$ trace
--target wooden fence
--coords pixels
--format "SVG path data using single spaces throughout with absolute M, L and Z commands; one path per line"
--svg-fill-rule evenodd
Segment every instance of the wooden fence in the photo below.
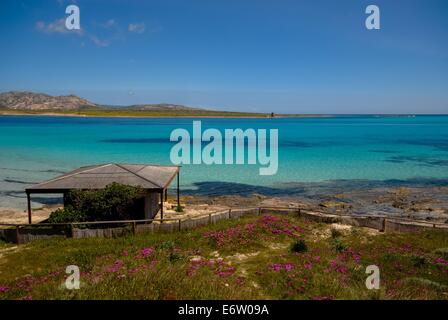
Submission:
M 439 229 L 448 231 L 448 224 L 440 223 L 432 223 L 424 221 L 418 221 L 402 218 L 396 218 L 384 216 L 368 215 L 347 215 L 331 214 L 323 212 L 306 210 L 292 207 L 258 207 L 256 208 L 228 209 L 184 219 L 156 219 L 113 221 L 79 222 L 73 223 L 50 223 L 28 224 L 0 224 L 0 239 L 18 244 L 25 243 L 35 240 L 55 237 L 76 238 L 104 237 L 109 238 L 137 234 L 160 232 L 173 232 L 192 229 L 201 226 L 212 224 L 224 219 L 236 219 L 246 215 L 260 215 L 272 213 L 283 214 L 295 214 L 307 220 L 325 223 L 340 223 L 355 226 L 372 228 L 384 232 L 410 232 L 425 229 Z

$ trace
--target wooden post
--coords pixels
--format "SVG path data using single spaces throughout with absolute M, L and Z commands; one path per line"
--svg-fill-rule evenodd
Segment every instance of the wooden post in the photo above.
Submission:
M 16 226 L 16 240 L 17 244 L 20 244 L 21 243 L 20 239 L 21 241 L 20 237 L 19 226 Z
M 382 232 L 386 232 L 386 218 L 383 218 L 382 225 L 382 226 L 381 230 L 378 231 Z
M 163 223 L 163 201 L 164 203 L 163 198 L 163 189 L 160 194 L 160 204 L 161 220 L 162 218 L 161 223 Z
M 166 188 L 165 191 L 165 203 L 168 199 L 168 192 Z
M 180 185 L 178 184 L 180 184 L 179 180 L 180 180 L 179 174 L 180 176 L 180 171 L 178 171 L 177 176 L 177 205 L 179 209 L 180 207 Z
M 31 193 L 27 192 L 27 200 L 28 216 L 28 221 L 30 225 L 32 222 L 32 218 L 31 205 L 30 194 Z
M 179 227 L 179 231 L 181 231 L 181 225 L 182 221 L 180 218 L 178 223 Z

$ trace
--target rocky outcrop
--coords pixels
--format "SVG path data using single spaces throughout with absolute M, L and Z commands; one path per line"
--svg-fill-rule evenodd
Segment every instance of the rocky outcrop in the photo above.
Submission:
M 58 96 L 52 96 L 47 94 L 22 91 L 11 91 L 9 92 L 0 93 L 0 108 L 3 108 L 15 110 L 26 110 L 37 111 L 41 110 L 48 111 L 54 110 L 55 111 L 88 109 L 97 108 L 104 110 L 118 110 L 141 111 L 207 111 L 206 109 L 194 108 L 180 105 L 164 103 L 156 104 L 148 104 L 125 106 L 116 106 L 100 105 L 74 95 Z
M 97 105 L 87 100 L 74 95 L 60 96 L 54 96 L 38 93 L 13 91 L 11 92 L 0 93 L 0 107 L 3 108 L 18 110 L 75 110 L 83 108 L 89 108 L 96 107 Z

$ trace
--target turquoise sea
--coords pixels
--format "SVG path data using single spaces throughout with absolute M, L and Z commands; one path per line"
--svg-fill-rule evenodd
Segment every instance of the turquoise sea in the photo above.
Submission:
M 279 129 L 279 169 L 275 176 L 262 176 L 258 174 L 259 165 L 184 165 L 181 172 L 182 189 L 203 194 L 236 193 L 250 190 L 255 192 L 272 191 L 280 194 L 298 185 L 317 183 L 342 182 L 364 183 L 370 182 L 419 184 L 423 182 L 446 185 L 448 178 L 448 116 L 336 116 L 317 118 L 215 119 L 207 118 L 201 119 L 203 128 L 215 128 L 220 130 L 237 128 Z M 191 131 L 193 118 L 121 118 L 30 116 L 0 116 L 0 207 L 24 207 L 24 188 L 30 184 L 50 178 L 83 165 L 112 162 L 170 164 L 170 150 L 173 145 L 169 140 L 171 131 L 176 128 L 184 128 Z

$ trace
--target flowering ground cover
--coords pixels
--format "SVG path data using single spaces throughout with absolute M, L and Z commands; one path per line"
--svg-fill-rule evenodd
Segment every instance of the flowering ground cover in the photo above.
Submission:
M 17 247 L 3 243 L 0 247 L 0 299 L 448 299 L 448 233 L 441 231 L 429 231 L 403 234 L 397 233 L 384 234 L 360 228 L 341 228 L 337 225 L 331 225 L 309 222 L 294 216 L 273 214 L 226 221 L 189 231 L 167 234 L 151 234 L 112 239 L 54 239 L 38 241 Z M 80 270 L 80 290 L 68 290 L 65 286 L 67 265 L 77 265 Z M 377 265 L 380 271 L 380 290 L 370 290 L 366 288 L 366 268 L 370 265 Z

